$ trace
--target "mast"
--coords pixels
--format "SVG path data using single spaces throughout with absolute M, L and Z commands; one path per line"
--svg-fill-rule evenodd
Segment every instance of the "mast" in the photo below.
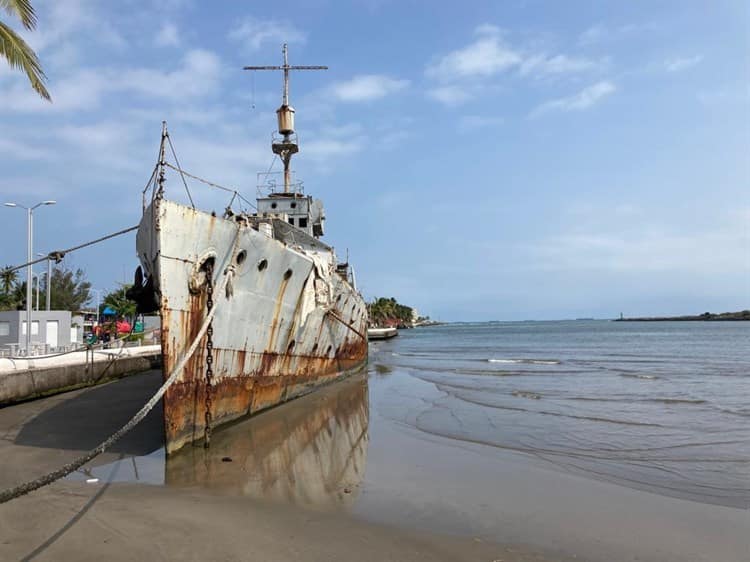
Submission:
M 288 48 L 286 42 L 282 47 L 283 66 L 245 66 L 243 70 L 283 70 L 283 78 L 282 104 L 277 111 L 278 132 L 283 136 L 279 142 L 275 138 L 272 144 L 272 151 L 280 157 L 284 166 L 284 193 L 289 193 L 291 184 L 290 169 L 291 157 L 299 151 L 296 135 L 294 135 L 294 108 L 289 105 L 289 70 L 327 70 L 328 66 L 292 66 L 288 64 Z

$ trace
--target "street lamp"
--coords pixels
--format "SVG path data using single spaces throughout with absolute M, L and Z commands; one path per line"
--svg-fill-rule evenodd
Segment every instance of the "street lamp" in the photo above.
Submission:
M 42 257 L 47 257 L 47 266 L 46 289 L 46 310 L 49 311 L 51 310 L 51 267 L 52 261 L 48 254 L 38 253 L 37 252 L 37 256 Z
M 36 297 L 34 310 L 35 309 L 38 313 L 39 309 L 39 303 L 40 283 L 40 279 L 38 274 L 36 273 L 32 273 L 32 277 L 36 282 Z
M 96 305 L 96 322 L 98 325 L 99 317 L 100 313 L 99 312 L 101 297 L 102 290 L 96 289 L 90 289 L 91 292 L 95 292 L 97 296 Z
M 31 262 L 33 261 L 33 211 L 37 208 L 44 205 L 53 205 L 57 202 L 53 200 L 47 200 L 30 207 L 15 203 L 10 202 L 6 202 L 4 206 L 11 207 L 17 207 L 27 210 L 27 276 L 26 299 L 26 354 L 29 355 L 31 350 L 32 314 L 31 310 L 32 302 L 32 274 L 33 274 Z

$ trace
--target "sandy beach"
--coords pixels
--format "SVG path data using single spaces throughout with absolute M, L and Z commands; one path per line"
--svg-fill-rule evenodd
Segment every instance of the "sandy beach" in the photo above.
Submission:
M 229 560 L 412 560 L 561 561 L 565 560 L 746 561 L 748 511 L 666 497 L 544 468 L 526 455 L 419 432 L 393 418 L 405 419 L 415 411 L 410 401 L 427 398 L 434 389 L 395 370 L 387 369 L 375 360 L 367 377 L 356 377 L 216 432 L 211 449 L 191 448 L 165 461 L 162 449 L 161 411 L 156 411 L 110 451 L 94 461 L 85 471 L 0 507 L 0 558 L 4 560 L 130 560 L 134 559 Z M 128 418 L 160 383 L 160 372 L 151 372 L 92 389 L 77 391 L 0 410 L 1 487 L 7 487 L 53 469 L 93 446 Z
M 0 559 L 7 560 L 253 560 L 349 560 L 354 556 L 361 560 L 497 560 L 518 561 L 573 560 L 519 544 L 499 544 L 477 537 L 443 534 L 372 522 L 336 510 L 302 509 L 294 505 L 242 496 L 230 496 L 198 487 L 170 487 L 128 483 L 111 483 L 106 477 L 96 484 L 64 480 L 0 507 Z M 97 388 L 77 391 L 0 410 L 0 454 L 4 460 L 0 472 L 0 486 L 7 487 L 50 470 L 72 459 L 123 420 L 158 384 L 161 373 L 151 372 Z M 160 412 L 156 412 L 112 450 L 92 463 L 109 476 L 118 471 L 111 468 L 130 455 L 147 453 L 160 440 Z M 301 411 L 310 409 L 321 396 L 309 396 L 285 407 Z M 322 393 L 346 391 L 347 381 Z M 283 407 L 268 413 L 273 416 L 286 414 Z M 34 446 L 18 442 L 37 442 Z

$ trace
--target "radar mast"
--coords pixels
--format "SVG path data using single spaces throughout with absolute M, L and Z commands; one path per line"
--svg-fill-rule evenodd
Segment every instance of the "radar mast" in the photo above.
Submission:
M 288 48 L 286 42 L 282 47 L 283 61 L 283 66 L 244 66 L 244 70 L 283 70 L 283 81 L 282 104 L 277 111 L 278 132 L 283 138 L 279 140 L 274 139 L 272 143 L 272 151 L 280 157 L 284 166 L 284 193 L 289 193 L 291 184 L 290 171 L 291 157 L 299 151 L 296 135 L 294 133 L 294 108 L 289 105 L 289 70 L 327 70 L 328 66 L 289 66 L 288 61 Z

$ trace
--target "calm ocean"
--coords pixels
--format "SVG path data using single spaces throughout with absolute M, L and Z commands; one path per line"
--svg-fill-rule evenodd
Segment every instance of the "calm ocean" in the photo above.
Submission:
M 563 321 L 559 322 L 502 322 L 453 324 L 402 331 L 398 338 L 371 346 L 371 370 L 383 374 L 397 370 L 434 385 L 440 393 L 421 400 L 402 421 L 425 433 L 528 453 L 549 466 L 638 489 L 708 503 L 745 508 L 750 507 L 750 322 L 657 322 Z

